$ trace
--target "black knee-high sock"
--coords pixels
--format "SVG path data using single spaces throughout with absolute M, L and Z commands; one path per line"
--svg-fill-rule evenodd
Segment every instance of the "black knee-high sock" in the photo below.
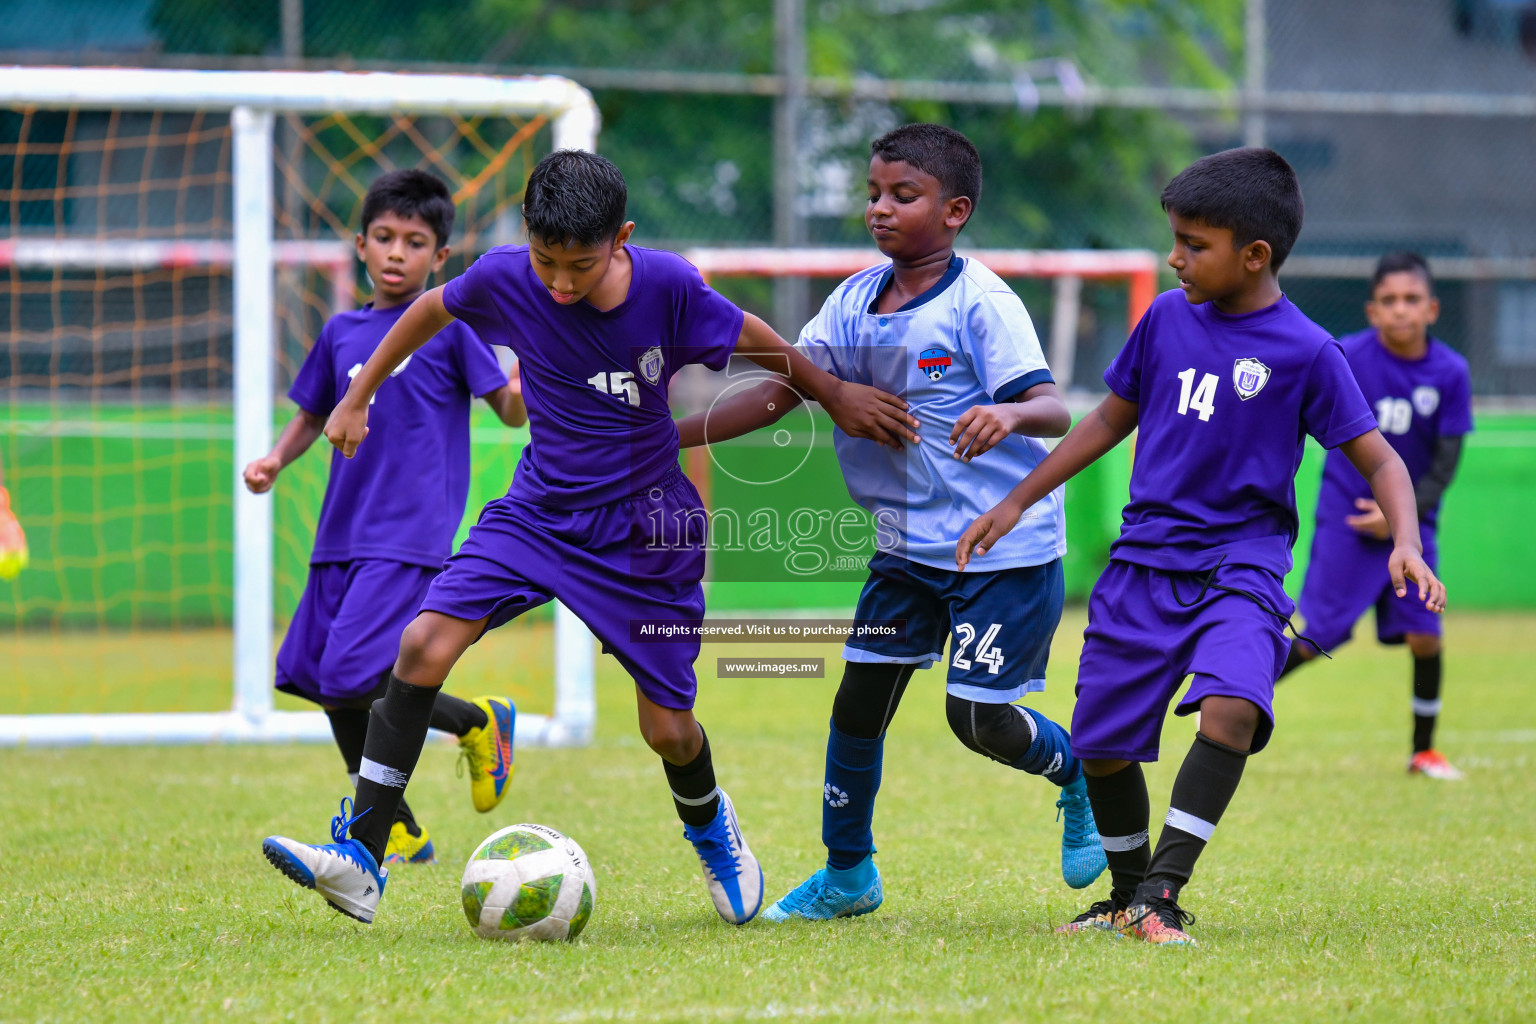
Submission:
M 1283 678 L 1311 659 L 1305 656 L 1302 652 L 1303 641 L 1293 641 L 1285 663 L 1278 678 Z
M 425 740 L 438 688 L 414 686 L 391 674 L 384 697 L 373 705 L 361 761 L 353 814 L 361 817 L 352 825 L 351 834 L 373 854 L 376 861 L 382 860 L 390 829 Z
M 1111 873 L 1113 897 L 1128 903 L 1136 888 L 1145 879 L 1149 858 L 1150 802 L 1141 763 L 1133 762 L 1120 771 L 1106 776 L 1084 775 L 1088 795 Z
M 1241 779 L 1248 754 L 1198 734 L 1180 769 L 1173 787 L 1168 815 L 1147 872 L 1147 879 L 1164 885 L 1164 898 L 1177 899 L 1178 891 L 1190 878 L 1195 864 L 1229 803 Z
M 1433 737 L 1438 715 L 1441 709 L 1442 661 L 1440 653 L 1424 657 L 1414 657 L 1413 662 L 1413 710 L 1414 720 L 1413 753 L 1419 753 L 1433 748 Z
M 430 721 L 430 728 L 462 737 L 474 729 L 483 727 L 489 723 L 486 713 L 474 704 L 439 690 Z
M 716 782 L 708 738 L 700 725 L 701 747 L 695 758 L 686 765 L 678 766 L 663 759 L 664 768 L 678 816 L 685 825 L 700 827 L 710 824 L 717 814 L 719 805 L 719 792 Z
M 370 714 L 365 710 L 343 707 L 325 709 L 334 737 L 342 754 L 350 783 L 355 789 L 359 780 L 359 770 L 364 748 Z M 407 803 L 402 797 L 394 819 L 405 824 L 407 829 L 413 835 L 420 835 L 420 827 Z

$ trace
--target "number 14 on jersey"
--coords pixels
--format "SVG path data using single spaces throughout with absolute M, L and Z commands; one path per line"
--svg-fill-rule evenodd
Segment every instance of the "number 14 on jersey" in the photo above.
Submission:
M 1187 416 L 1192 409 L 1202 422 L 1208 421 L 1214 411 L 1214 400 L 1218 385 L 1218 377 L 1214 374 L 1206 372 L 1197 385 L 1195 382 L 1196 368 L 1189 368 L 1176 375 L 1181 383 L 1178 413 Z

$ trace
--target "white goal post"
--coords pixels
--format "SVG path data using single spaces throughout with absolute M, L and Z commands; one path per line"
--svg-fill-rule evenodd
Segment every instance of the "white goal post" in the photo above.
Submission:
M 274 268 L 279 263 L 347 269 L 351 260 L 343 246 L 274 241 L 274 126 L 276 114 L 393 113 L 546 116 L 551 124 L 554 148 L 594 149 L 600 118 L 590 92 L 568 79 L 552 76 L 520 77 L 327 72 L 259 72 L 84 68 L 0 67 L 0 108 L 229 112 L 232 133 L 233 241 L 148 240 L 102 243 L 86 240 L 0 239 L 0 265 L 114 267 L 185 265 L 230 265 L 234 289 L 234 458 L 229 480 L 234 497 L 234 688 L 232 708 L 224 712 L 0 715 L 0 746 L 230 742 L 331 741 L 329 725 L 320 712 L 280 712 L 273 708 L 273 527 L 271 495 L 252 495 L 240 484 L 239 467 L 269 451 L 272 437 L 275 349 Z M 519 745 L 571 745 L 589 742 L 595 721 L 594 640 L 584 625 L 562 606 L 556 609 L 553 715 L 519 714 L 516 741 Z

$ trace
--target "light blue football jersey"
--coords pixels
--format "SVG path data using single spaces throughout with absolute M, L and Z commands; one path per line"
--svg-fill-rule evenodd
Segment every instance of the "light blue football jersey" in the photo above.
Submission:
M 851 497 L 877 518 L 880 548 L 927 566 L 955 570 L 955 545 L 968 524 L 1003 498 L 1048 452 L 1041 440 L 1014 434 L 968 464 L 954 458 L 949 435 L 958 418 L 975 405 L 1007 402 L 1032 386 L 1053 381 L 1030 318 L 1021 300 L 998 276 L 976 260 L 956 256 L 940 283 L 896 312 L 880 315 L 872 310 L 892 271 L 888 263 L 861 271 L 838 286 L 800 336 L 797 347 L 820 366 L 842 380 L 872 385 L 905 398 L 920 423 L 921 445 L 906 443 L 901 451 L 834 431 L 834 445 Z M 1028 510 L 1015 530 L 972 565 L 976 572 L 1045 564 L 1066 554 L 1062 494 L 1060 488 Z

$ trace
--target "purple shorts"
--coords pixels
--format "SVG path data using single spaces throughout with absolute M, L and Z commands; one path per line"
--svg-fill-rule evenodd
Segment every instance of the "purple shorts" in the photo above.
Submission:
M 1291 647 L 1283 626 L 1294 607 L 1277 577 L 1261 569 L 1236 565 L 1222 566 L 1215 574 L 1215 583 L 1244 592 L 1240 594 L 1211 588 L 1201 595 L 1204 574 L 1170 572 L 1112 560 L 1093 589 L 1081 658 L 1072 726 L 1072 753 L 1081 758 L 1122 759 L 1141 762 L 1158 760 L 1160 737 L 1168 705 L 1189 674 L 1194 677 L 1175 714 L 1192 714 L 1207 696 L 1239 697 L 1254 703 L 1263 714 L 1250 749 L 1256 753 L 1266 745 L 1273 730 L 1272 691 Z
M 1408 595 L 1399 599 L 1392 590 L 1386 568 L 1393 544 L 1361 536 L 1349 529 L 1320 524 L 1314 536 L 1309 563 L 1299 603 L 1306 634 L 1327 652 L 1350 640 L 1354 626 L 1368 608 L 1375 608 L 1377 637 L 1381 643 L 1402 644 L 1406 634 L 1442 635 L 1441 617 L 1427 609 L 1418 598 L 1416 587 L 1410 582 Z M 1435 531 L 1421 526 L 1425 562 L 1437 571 L 1438 561 Z
M 311 565 L 305 589 L 280 648 L 276 663 L 276 684 L 278 689 L 324 704 L 356 698 L 372 691 L 397 659 L 401 633 L 414 618 L 438 569 L 386 560 L 370 559 Z
M 632 640 L 631 621 L 696 625 L 703 619 L 704 518 L 698 492 L 678 469 L 650 487 L 614 504 L 579 510 L 552 509 L 507 496 L 489 503 L 457 552 L 432 584 L 420 608 L 467 620 L 487 619 L 486 630 L 496 628 L 530 609 L 556 598 L 577 615 L 634 679 L 648 699 L 666 708 L 691 709 L 698 689 L 693 666 L 701 645 L 696 630 L 666 642 Z

